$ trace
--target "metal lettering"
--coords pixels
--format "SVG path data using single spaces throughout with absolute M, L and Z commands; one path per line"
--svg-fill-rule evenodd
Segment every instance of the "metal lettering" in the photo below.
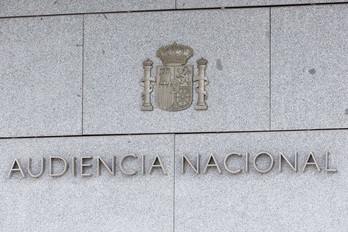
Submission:
M 136 159 L 138 158 L 137 156 L 133 154 L 131 154 L 124 156 L 121 160 L 120 164 L 120 168 L 122 172 L 126 175 L 127 175 L 131 176 L 136 175 L 137 171 L 131 172 L 126 172 L 123 165 L 125 160 L 128 158 L 132 158 Z
M 112 160 L 111 169 L 104 160 L 100 157 L 97 158 L 97 176 L 100 176 L 101 174 L 101 166 L 103 165 L 111 174 L 112 175 L 114 176 L 115 174 L 115 158 L 113 155 Z
M 182 157 L 182 172 L 180 173 L 185 174 L 185 163 L 188 163 L 191 168 L 193 169 L 196 174 L 199 174 L 200 170 L 200 156 L 199 154 L 197 155 L 196 168 L 189 159 L 184 155 Z
M 311 153 L 309 154 L 306 162 L 302 170 L 302 172 L 304 172 L 308 164 L 309 165 L 314 165 L 320 173 L 321 170 L 316 160 L 313 152 L 309 152 Z M 311 157 L 313 160 L 313 162 L 310 162 Z
M 329 157 L 330 153 L 328 152 L 326 152 L 326 169 L 324 169 L 328 172 L 337 172 L 337 169 L 329 168 Z
M 257 154 L 254 159 L 254 162 L 253 162 L 255 170 L 259 172 L 260 173 L 267 173 L 272 169 L 274 164 L 274 160 L 272 156 L 273 155 L 268 154 L 270 153 L 264 152 L 260 152 L 262 153 Z M 269 168 L 265 170 L 262 170 L 257 167 L 256 162 L 259 156 L 262 156 L 260 155 L 265 155 L 269 157 L 270 157 L 270 161 L 271 161 Z
M 218 162 L 217 162 L 215 157 L 213 153 L 208 160 L 207 164 L 206 165 L 203 173 L 206 174 L 207 172 L 208 167 L 211 168 L 209 167 L 213 167 L 217 168 L 217 169 L 220 174 L 222 173 L 220 167 L 218 166 Z M 210 162 L 213 161 L 213 163 Z
M 167 175 L 167 173 L 165 169 L 161 159 L 160 156 L 156 156 L 154 159 L 154 160 L 149 171 L 149 175 L 150 174 L 152 173 L 154 168 L 161 168 L 164 175 Z
M 249 173 L 249 153 L 246 153 L 246 162 L 245 166 L 246 170 L 245 169 L 246 173 Z
M 298 155 L 296 151 L 295 155 L 295 159 L 294 164 L 293 166 L 288 159 L 281 153 L 279 155 L 279 171 L 281 174 L 282 170 L 282 160 L 283 158 L 292 169 L 293 170 L 296 172 L 297 172 L 298 160 Z
M 84 173 L 84 168 L 87 168 L 92 166 L 93 165 L 89 163 L 89 164 L 84 163 L 85 160 L 92 159 L 92 157 L 91 156 L 87 156 L 85 157 L 81 157 L 81 176 L 84 177 L 90 177 L 93 175 L 90 173 Z
M 76 161 L 75 157 L 72 157 L 72 175 L 75 176 L 76 176 L 76 166 L 75 159 Z
M 40 172 L 36 175 L 33 174 L 31 168 L 32 168 L 31 165 L 31 158 L 28 158 L 28 172 L 31 177 L 36 178 L 40 177 L 43 174 L 44 170 L 44 158 L 41 159 L 41 168 Z
M 60 157 L 50 157 L 50 176 L 53 177 L 60 177 L 64 175 L 67 171 L 68 167 L 68 164 L 66 160 Z M 58 174 L 54 174 L 53 171 L 53 161 L 55 160 L 59 160 L 63 161 L 64 165 L 64 168 L 62 172 Z
M 145 156 L 144 155 L 140 156 L 142 157 L 142 175 L 145 175 Z
M 224 160 L 224 166 L 226 170 L 230 173 L 234 174 L 238 174 L 239 173 L 243 171 L 241 169 L 234 171 L 230 170 L 228 167 L 227 162 L 229 158 L 236 155 L 236 156 L 241 157 L 242 155 L 238 153 L 232 153 L 228 155 L 227 155 Z
M 13 163 L 10 171 L 8 177 L 11 177 L 12 173 L 12 172 L 16 172 L 19 171 L 24 178 L 25 176 L 25 175 L 19 161 L 16 158 Z

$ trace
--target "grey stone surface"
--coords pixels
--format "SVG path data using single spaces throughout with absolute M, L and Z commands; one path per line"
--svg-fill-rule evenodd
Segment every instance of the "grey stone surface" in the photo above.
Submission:
M 1 231 L 140 231 L 173 231 L 173 182 L 174 174 L 173 170 L 174 146 L 172 134 L 161 136 L 141 136 L 66 138 L 21 139 L 0 140 L 0 180 L 1 184 L 0 199 L 0 227 Z M 33 161 L 33 172 L 39 172 L 40 166 L 37 162 L 43 157 L 48 158 L 52 156 L 59 156 L 68 160 L 70 170 L 62 177 L 48 177 L 49 169 L 46 168 L 44 175 L 37 179 L 29 177 L 27 171 L 25 179 L 16 172 L 10 179 L 7 176 L 13 161 L 16 157 L 20 161 L 24 169 L 27 170 L 27 158 L 31 157 Z M 139 160 L 127 161 L 126 165 L 129 170 L 138 170 L 138 174 L 130 177 L 121 173 L 119 166 L 121 157 L 131 153 L 145 156 L 146 166 L 145 164 L 146 175 L 141 175 L 139 169 Z M 73 176 L 71 170 L 71 159 L 73 157 L 93 156 L 94 160 L 86 162 L 94 164 L 92 168 L 84 170 L 94 175 L 91 177 L 82 177 L 78 174 L 80 170 L 79 165 L 76 169 L 77 175 Z M 116 156 L 116 174 L 114 177 L 103 168 L 101 176 L 96 176 L 96 160 L 98 156 L 103 157 L 110 166 L 112 157 Z M 164 175 L 159 170 L 155 170 L 152 174 L 148 174 L 149 168 L 155 155 L 160 155 L 169 175 Z
M 15 16 L 41 15 L 62 14 L 85 13 L 108 12 L 122 11 L 143 10 L 171 9 L 175 8 L 175 0 L 119 0 L 115 1 L 111 0 L 37 0 L 33 1 L 19 0 L 14 1 L 10 0 L 0 0 L 0 17 Z
M 190 169 L 183 175 L 176 171 L 175 184 L 175 231 L 297 231 L 345 231 L 348 226 L 348 186 L 347 182 L 348 178 L 347 164 L 348 136 L 347 131 L 316 131 L 314 132 L 279 132 L 189 135 L 179 135 L 175 136 L 176 152 L 175 164 L 177 170 L 181 168 L 180 157 L 185 155 L 195 162 L 196 155 L 201 154 L 201 170 L 203 170 L 210 154 L 214 153 L 222 170 L 222 174 L 218 174 L 217 170 L 211 169 L 205 174 L 196 174 Z M 260 174 L 252 168 L 253 157 L 258 153 L 263 151 L 271 153 L 275 158 L 275 164 L 272 170 L 266 174 Z M 308 167 L 303 174 L 302 170 L 305 159 L 312 150 L 321 168 L 325 167 L 325 154 L 328 150 L 331 155 L 330 168 L 335 168 L 339 171 L 335 173 L 319 172 L 313 167 Z M 289 166 L 283 164 L 283 173 L 278 172 L 278 155 L 281 151 L 293 162 L 294 153 L 298 152 L 299 162 L 299 170 L 296 174 Z M 228 153 L 238 152 L 243 155 L 242 161 L 237 158 L 229 160 L 229 167 L 235 168 L 242 167 L 243 173 L 234 175 L 227 172 L 223 165 L 223 159 Z M 250 171 L 246 174 L 243 161 L 247 152 L 250 154 Z M 262 158 L 258 163 L 259 167 L 265 168 L 266 162 Z
M 239 9 L 220 11 L 159 12 L 143 13 L 99 15 L 85 15 L 85 64 L 84 97 L 84 134 L 176 132 L 197 131 L 261 130 L 266 130 L 269 126 L 269 9 Z M 174 42 L 184 44 L 192 47 L 195 55 L 187 62 L 194 65 L 197 74 L 196 61 L 203 56 L 208 60 L 207 74 L 210 83 L 206 88 L 208 95 L 208 111 L 194 111 L 194 105 L 198 99 L 195 92 L 193 103 L 189 109 L 175 113 L 160 110 L 155 103 L 155 94 L 151 94 L 154 111 L 146 112 L 139 110 L 142 103 L 141 94 L 144 88 L 139 84 L 143 74 L 142 62 L 148 58 L 154 60 L 154 66 L 161 65 L 161 61 L 155 56 L 157 49 Z M 155 76 L 155 67 L 151 75 Z
M 176 7 L 181 9 L 190 8 L 198 8 L 221 7 L 232 7 L 255 6 L 264 6 L 285 5 L 309 4 L 324 3 L 338 3 L 347 2 L 344 0 L 275 0 L 221 0 L 177 0 Z
M 339 5 L 335 6 L 322 6 L 287 8 L 278 8 L 272 9 L 272 99 L 272 129 L 344 128 L 348 127 L 347 101 L 348 97 L 348 84 L 347 80 L 348 72 L 348 45 L 347 41 L 348 35 L 348 5 Z
M 82 100 L 81 96 L 82 86 L 82 16 L 70 16 L 68 17 L 46 17 L 11 19 L 0 19 L 0 116 L 0 137 L 81 134 Z

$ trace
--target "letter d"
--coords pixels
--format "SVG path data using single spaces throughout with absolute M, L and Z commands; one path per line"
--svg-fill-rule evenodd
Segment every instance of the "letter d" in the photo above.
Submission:
M 68 164 L 66 160 L 60 157 L 50 157 L 50 176 L 53 177 L 60 177 L 64 175 L 67 171 L 68 167 Z M 63 161 L 64 165 L 64 168 L 62 172 L 57 174 L 54 174 L 53 171 L 53 161 L 55 160 L 59 160 Z

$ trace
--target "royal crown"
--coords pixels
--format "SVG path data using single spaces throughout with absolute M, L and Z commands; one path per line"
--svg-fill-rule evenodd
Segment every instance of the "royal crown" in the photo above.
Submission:
M 200 65 L 207 65 L 208 61 L 202 57 L 201 59 L 197 60 L 197 64 Z
M 149 59 L 148 59 L 143 62 L 143 66 L 152 66 L 153 62 Z
M 193 56 L 193 52 L 192 48 L 189 47 L 181 44 L 174 43 L 171 45 L 164 46 L 158 49 L 156 54 L 159 59 L 161 59 L 162 63 L 165 65 L 185 65 L 188 60 Z

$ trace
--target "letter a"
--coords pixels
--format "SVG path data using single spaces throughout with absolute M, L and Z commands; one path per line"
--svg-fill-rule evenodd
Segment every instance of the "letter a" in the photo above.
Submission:
M 11 177 L 12 173 L 12 172 L 16 172 L 19 171 L 24 178 L 25 176 L 25 175 L 19 161 L 16 159 L 15 159 L 12 165 L 12 167 L 9 173 L 8 177 Z

